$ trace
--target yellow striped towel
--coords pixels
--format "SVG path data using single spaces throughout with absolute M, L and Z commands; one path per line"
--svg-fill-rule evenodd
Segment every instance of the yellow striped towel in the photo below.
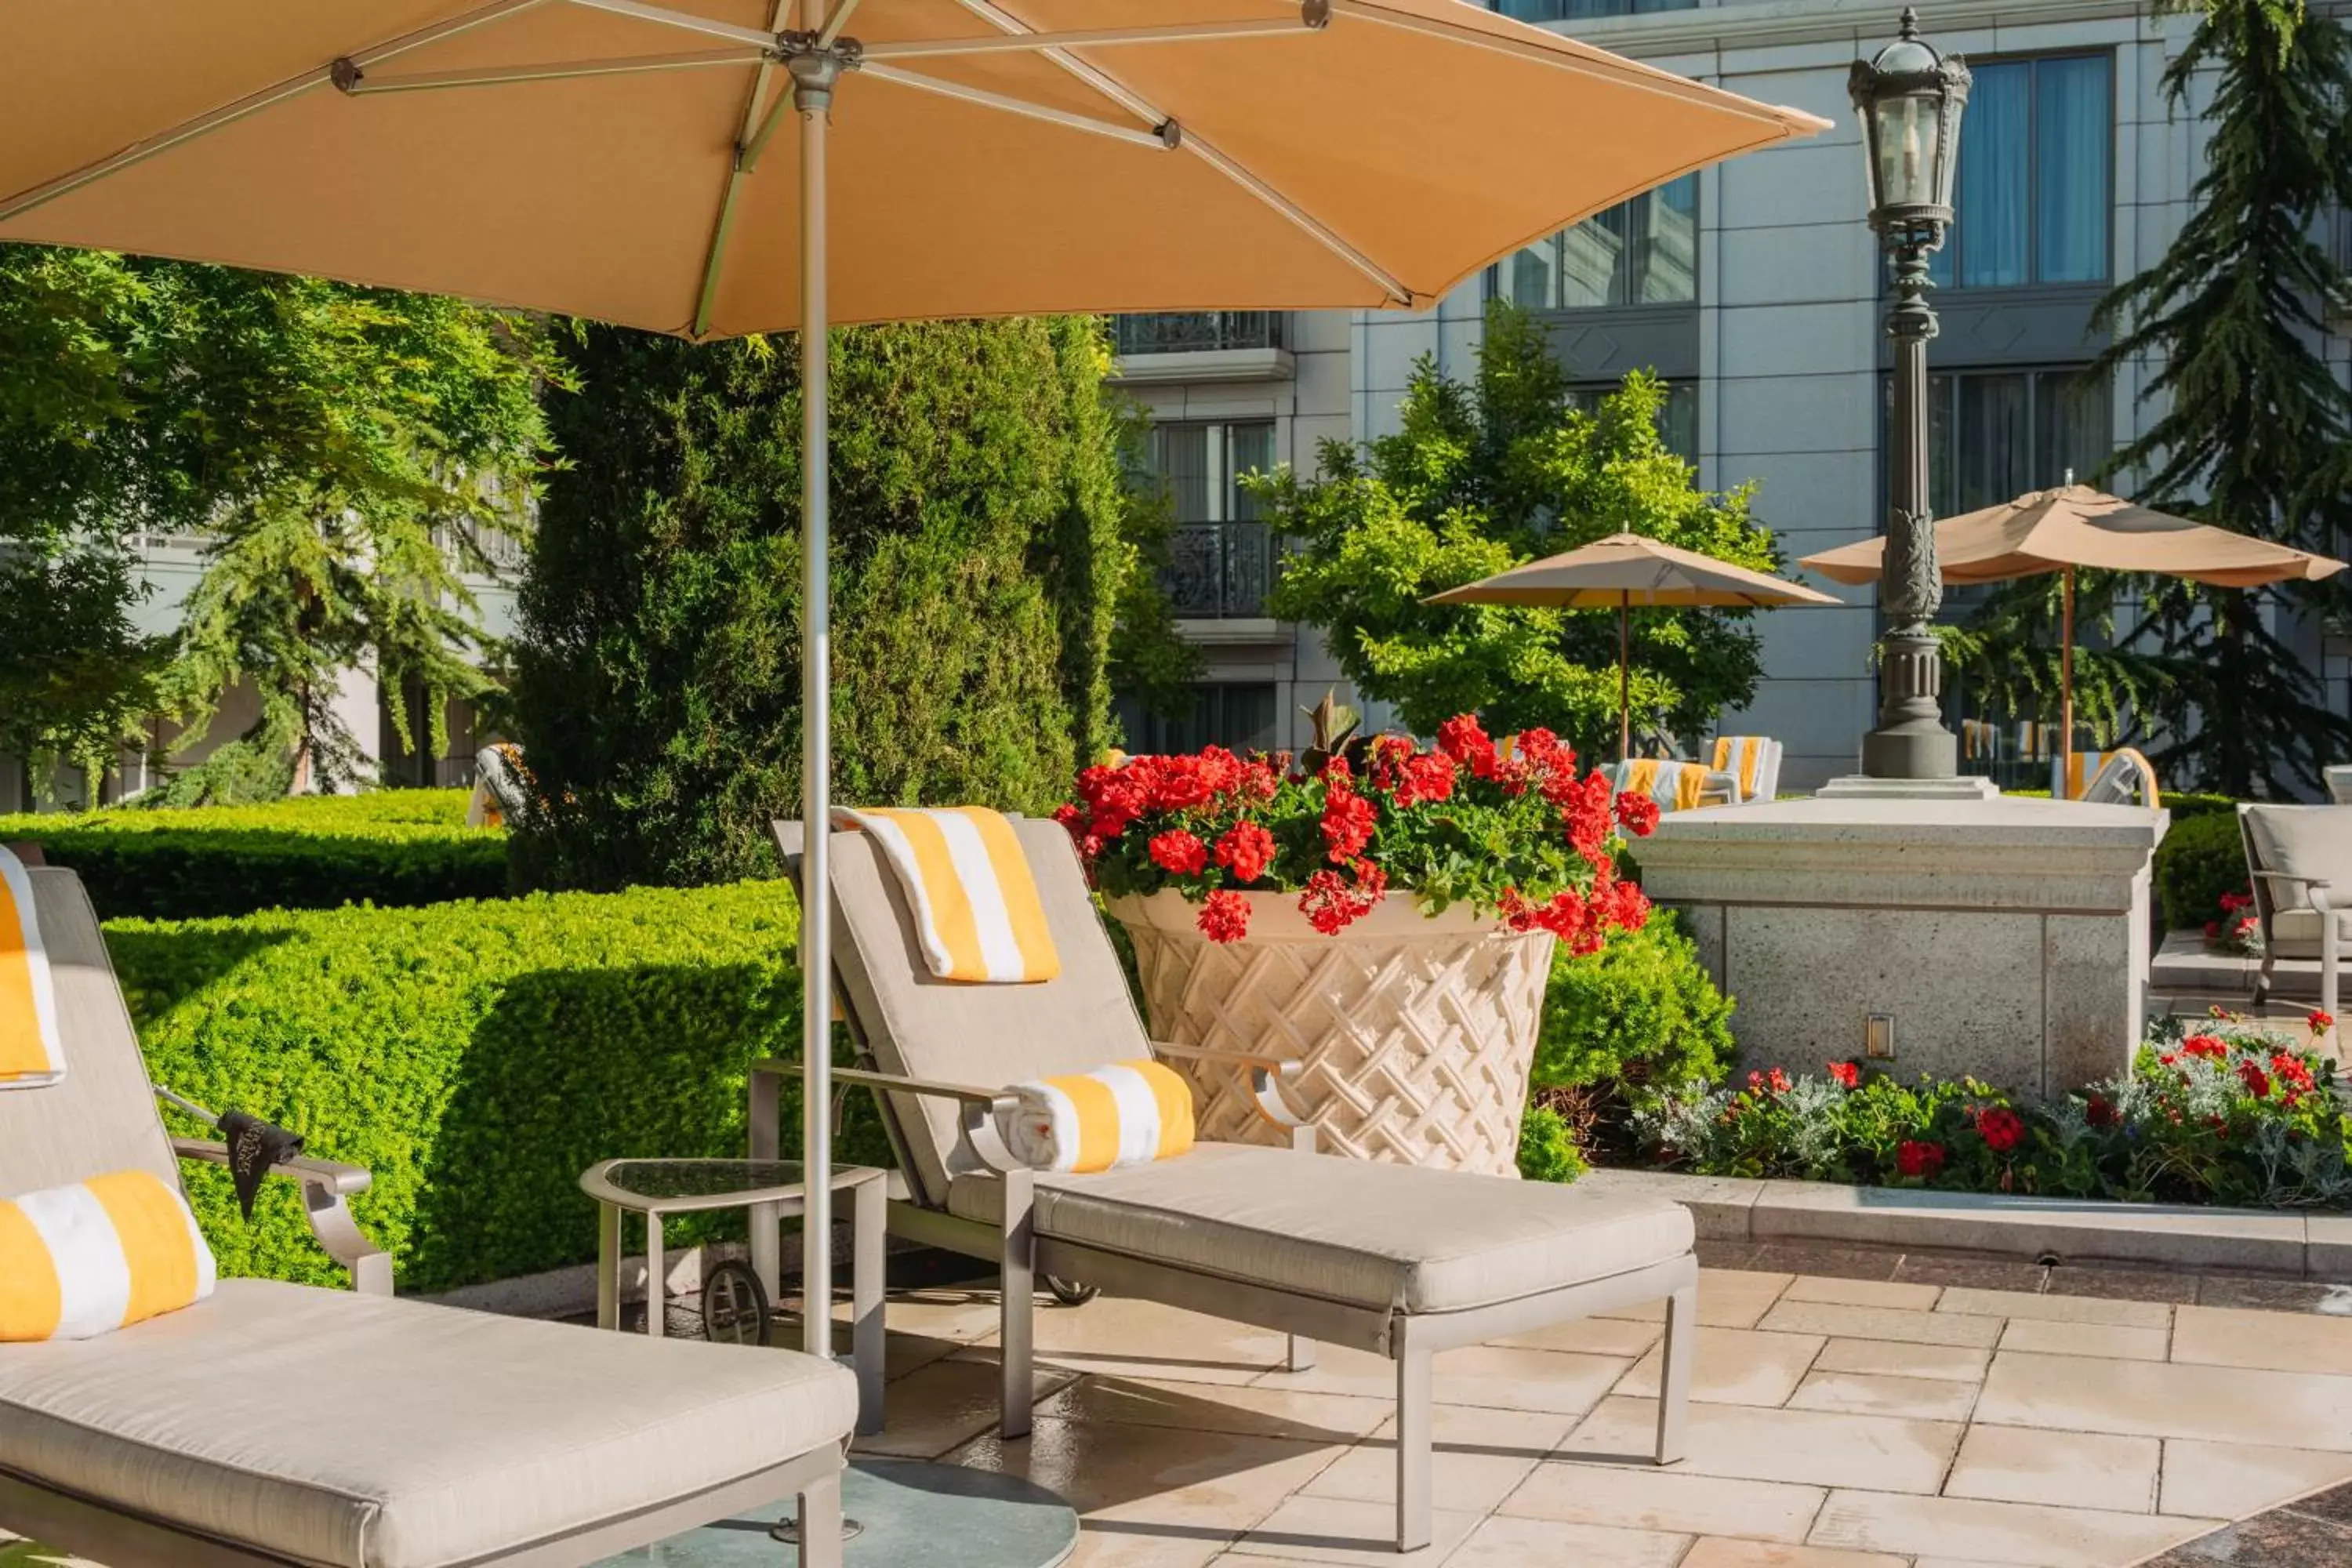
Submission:
M 0 1201 L 0 1342 L 91 1338 L 192 1304 L 212 1294 L 215 1279 L 215 1264 L 181 1194 L 149 1171 L 129 1171 Z
M 1755 796 L 1759 764 L 1764 752 L 1765 738 L 1754 736 L 1723 736 L 1717 739 L 1712 765 L 1716 772 L 1735 773 L 1738 783 L 1740 798 L 1744 801 Z
M 869 833 L 895 873 L 912 910 L 927 968 L 936 977 L 968 983 L 1037 983 L 1056 978 L 1061 967 L 1034 879 L 1013 826 L 1002 814 L 986 808 L 840 810 L 834 813 L 835 826 Z
M 1695 810 L 1703 805 L 1709 771 L 1696 763 L 1672 760 L 1635 759 L 1624 764 L 1624 781 L 1619 793 L 1652 797 L 1665 811 Z
M 1019 1100 L 1019 1109 L 1000 1130 L 1010 1153 L 1039 1172 L 1082 1173 L 1181 1156 L 1192 1147 L 1196 1129 L 1191 1089 L 1177 1073 L 1154 1060 L 1118 1062 L 1086 1073 L 1021 1083 L 1008 1090 Z
M 30 877 L 18 858 L 0 847 L 0 1090 L 37 1088 L 56 1083 L 66 1074 L 58 1008 L 50 968 L 37 924 Z

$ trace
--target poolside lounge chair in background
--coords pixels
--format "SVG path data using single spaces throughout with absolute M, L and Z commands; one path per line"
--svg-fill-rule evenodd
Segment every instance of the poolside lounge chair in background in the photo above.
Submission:
M 1723 736 L 1717 738 L 1712 755 L 1712 769 L 1730 775 L 1738 785 L 1738 803 L 1776 799 L 1783 748 L 1780 742 L 1769 736 Z
M 275 1172 L 302 1183 L 321 1242 L 353 1272 L 356 1293 L 250 1279 L 222 1279 L 209 1299 L 94 1339 L 0 1344 L 0 1527 L 117 1568 L 575 1568 L 797 1494 L 810 1568 L 838 1568 L 842 1446 L 857 1417 L 856 1383 L 847 1371 L 806 1355 L 607 1333 L 392 1300 L 389 1259 L 366 1243 L 342 1205 L 369 1184 L 367 1172 L 305 1157 Z M 119 1171 L 147 1171 L 177 1189 L 181 1158 L 225 1160 L 224 1147 L 167 1136 L 90 904 L 72 871 L 30 868 L 33 902 L 53 978 L 68 1071 L 55 1085 L 0 1093 L 0 1197 L 39 1191 Z
M 2253 899 L 2263 934 L 2263 956 L 2254 998 L 2259 1003 L 2268 994 L 2276 959 L 2317 959 L 2321 964 L 2320 1007 L 2332 1016 L 2337 1011 L 2339 951 L 2352 936 L 2352 805 L 2288 805 L 2241 804 L 2237 808 Z
M 1182 1156 L 1080 1176 L 1036 1173 L 1013 1163 L 995 1131 L 1012 1084 L 1154 1056 L 1219 1064 L 1246 1075 L 1267 1120 L 1307 1132 L 1282 1100 L 1279 1082 L 1296 1063 L 1150 1041 L 1066 830 L 1048 819 L 1014 819 L 1063 967 L 1055 979 L 1027 984 L 957 984 L 928 972 L 903 891 L 867 834 L 835 832 L 831 848 L 840 995 L 865 1064 L 834 1077 L 877 1091 L 908 1188 L 891 1210 L 891 1229 L 910 1239 L 995 1262 L 1002 1271 L 1002 1429 L 1008 1437 L 1027 1433 L 1033 1397 L 1033 1280 L 1039 1273 L 1292 1335 L 1293 1366 L 1307 1365 L 1318 1339 L 1380 1353 L 1395 1362 L 1398 1396 L 1397 1546 L 1410 1552 L 1431 1542 L 1432 1361 L 1436 1353 L 1636 1302 L 1665 1299 L 1667 1323 L 1654 1459 L 1681 1457 L 1694 1334 L 1696 1268 L 1689 1212 L 1662 1199 L 1328 1156 L 1296 1149 L 1202 1142 Z M 778 1089 L 800 1068 L 776 1061 L 753 1069 L 752 1156 L 776 1150 Z M 779 821 L 776 837 L 793 876 L 801 873 L 802 825 Z
M 2071 752 L 2078 786 L 2069 792 L 2072 797 L 2087 804 L 2134 804 L 2155 809 L 2160 803 L 2160 793 L 2154 768 L 2142 752 L 2128 747 L 2104 752 Z M 2089 783 L 2078 784 L 2084 776 Z
M 1633 759 L 1602 765 L 1613 791 L 1651 797 L 1664 813 L 1738 804 L 1742 797 L 1737 775 L 1694 762 L 1667 759 Z

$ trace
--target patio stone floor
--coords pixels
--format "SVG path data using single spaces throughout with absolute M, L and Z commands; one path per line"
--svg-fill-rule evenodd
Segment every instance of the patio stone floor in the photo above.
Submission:
M 1105 1300 L 1074 1310 L 1041 1302 L 1034 1434 L 1010 1445 L 994 1436 L 993 1294 L 984 1288 L 923 1290 L 891 1300 L 889 1427 L 862 1449 L 1013 1471 L 1062 1492 L 1084 1516 L 1083 1568 L 1296 1568 L 1311 1563 L 1462 1568 L 2122 1568 L 2145 1562 L 2289 1564 L 2352 1562 L 2352 1555 L 2259 1555 L 2259 1541 L 2310 1538 L 2327 1520 L 2278 1506 L 2352 1481 L 2352 1290 L 2263 1279 L 2057 1268 L 1966 1258 L 1824 1248 L 1716 1247 L 1704 1254 L 1689 1458 L 1664 1471 L 1637 1461 L 1654 1407 L 1661 1310 L 1641 1308 L 1440 1357 L 1435 1544 L 1406 1558 L 1385 1550 L 1392 1483 L 1389 1363 L 1327 1345 L 1313 1372 L 1284 1373 L 1279 1336 L 1142 1303 Z

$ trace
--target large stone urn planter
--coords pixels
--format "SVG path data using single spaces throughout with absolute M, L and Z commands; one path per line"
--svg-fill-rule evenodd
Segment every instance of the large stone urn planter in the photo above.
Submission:
M 1316 932 L 1297 909 L 1296 893 L 1252 893 L 1248 937 L 1234 943 L 1213 943 L 1197 928 L 1198 909 L 1173 889 L 1108 903 L 1133 940 L 1152 1037 L 1178 1044 L 1264 1053 L 1303 1062 L 1304 1073 L 1285 1084 L 1286 1093 L 1316 1124 L 1320 1150 L 1361 1158 L 1512 1175 L 1555 937 L 1548 932 L 1512 933 L 1463 904 L 1426 916 L 1409 896 L 1392 896 L 1335 937 Z M 1286 1136 L 1259 1118 L 1243 1085 L 1231 1071 L 1176 1061 L 1193 1083 L 1202 1139 L 1281 1144 Z

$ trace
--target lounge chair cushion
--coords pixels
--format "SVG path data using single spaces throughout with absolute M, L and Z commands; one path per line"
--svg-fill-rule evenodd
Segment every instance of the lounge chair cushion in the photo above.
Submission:
M 2322 927 L 2317 910 L 2308 908 L 2277 910 L 2273 916 L 2271 947 L 2276 956 L 2284 958 L 2318 959 L 2321 955 Z M 2352 910 L 2336 910 L 2339 954 L 2352 960 Z
M 2264 869 L 2328 880 L 2330 902 L 2340 910 L 2352 903 L 2352 807 L 2262 805 L 2246 809 L 2243 822 L 2254 858 Z M 2279 957 L 2319 957 L 2321 927 L 2306 889 L 2292 883 L 2272 882 L 2268 889 L 2274 907 L 2269 931 L 2273 950 Z M 2339 940 L 2352 940 L 2352 924 L 2339 921 Z
M 846 1370 L 793 1352 L 667 1342 L 267 1281 L 229 1279 L 206 1302 L 95 1341 L 0 1346 L 0 1468 L 131 1513 L 323 1568 L 444 1568 L 570 1532 L 740 1479 L 844 1438 L 856 1417 L 856 1384 Z
M 1608 1277 L 1682 1256 L 1692 1248 L 1695 1229 L 1687 1209 L 1664 1199 L 1231 1143 L 1202 1143 L 1184 1157 L 1088 1175 L 1038 1175 L 1034 1226 L 1041 1236 L 1351 1306 L 1416 1314 L 1469 1310 Z M 993 1226 L 1002 1215 L 1002 1184 L 991 1176 L 964 1175 L 951 1185 L 950 1212 Z

